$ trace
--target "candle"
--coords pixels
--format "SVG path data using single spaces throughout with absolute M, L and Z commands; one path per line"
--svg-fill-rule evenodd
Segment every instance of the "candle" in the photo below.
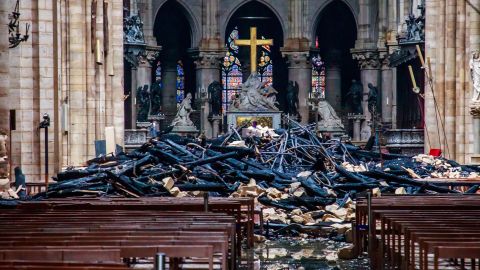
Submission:
M 416 47 L 417 53 L 420 59 L 422 66 L 422 68 L 425 68 L 425 64 L 422 52 L 421 51 L 420 47 L 417 43 Z
M 417 88 L 417 87 L 414 75 L 413 70 L 411 65 L 408 66 L 408 67 L 411 79 L 413 86 L 413 88 Z

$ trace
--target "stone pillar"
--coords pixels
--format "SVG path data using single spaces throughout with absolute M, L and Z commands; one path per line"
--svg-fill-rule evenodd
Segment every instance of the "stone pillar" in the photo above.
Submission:
M 0 93 L 0 129 L 8 130 L 9 109 L 12 107 L 9 104 L 9 90 L 10 86 L 9 77 L 9 53 L 8 30 L 8 10 L 13 8 L 11 7 L 9 1 L 0 1 L 0 21 L 1 19 L 0 28 Z
M 309 108 L 308 101 L 309 93 L 311 90 L 311 77 L 312 67 L 309 58 L 309 52 L 284 52 L 284 54 L 287 58 L 289 80 L 298 82 L 299 88 L 299 92 L 298 96 L 299 100 L 299 112 L 301 119 L 301 124 L 307 124 L 309 121 Z
M 471 108 L 471 112 L 473 119 L 473 138 L 474 136 L 473 145 L 473 153 L 476 155 L 480 154 L 480 102 L 476 103 L 478 104 L 472 104 Z
M 381 70 L 381 102 L 382 122 L 388 126 L 391 126 L 392 122 L 393 97 L 393 91 L 394 87 L 393 82 L 394 82 L 393 77 L 393 73 L 392 69 L 388 65 L 388 56 L 384 56 L 382 61 Z
M 131 113 L 131 119 L 132 127 L 130 128 L 134 129 L 136 128 L 137 112 L 136 106 L 137 86 L 138 85 L 136 77 L 137 75 L 137 69 L 136 67 L 132 67 L 131 71 L 131 91 L 130 95 L 131 101 L 130 107 Z
M 163 82 L 162 97 L 162 111 L 165 115 L 166 123 L 168 126 L 176 113 L 177 108 L 176 95 L 176 75 L 177 77 L 176 62 L 167 62 L 162 68 L 162 78 Z
M 210 84 L 214 81 L 221 82 L 220 73 L 220 60 L 222 59 L 223 53 L 219 52 L 206 52 L 200 51 L 195 53 L 194 58 L 195 58 L 196 78 L 196 91 L 207 91 Z M 201 123 L 200 127 L 201 131 L 204 131 L 207 138 L 212 138 L 214 135 L 212 125 L 209 121 L 210 107 L 208 103 L 202 106 L 201 116 L 200 114 Z
M 140 57 L 138 66 L 136 67 L 135 74 L 136 82 L 135 93 L 140 86 L 143 90 L 143 88 L 146 84 L 150 90 L 151 82 L 151 70 L 152 66 L 151 65 L 144 57 Z M 133 101 L 136 101 L 132 105 L 132 118 L 134 118 L 135 122 L 131 122 L 135 125 L 137 117 L 136 111 L 137 112 L 138 110 L 137 105 L 136 94 L 136 92 L 134 97 L 133 95 Z
M 342 83 L 341 72 L 341 59 L 342 55 L 339 50 L 331 50 L 327 52 L 325 61 L 326 65 L 326 91 L 325 93 L 326 99 L 335 110 L 338 114 L 341 109 L 341 94 L 342 88 L 341 81 Z
M 353 59 L 357 60 L 361 71 L 361 81 L 363 86 L 364 94 L 362 105 L 364 114 L 366 121 L 362 122 L 361 135 L 361 140 L 366 141 L 371 135 L 371 129 L 370 125 L 371 123 L 372 117 L 368 109 L 368 96 L 369 90 L 368 85 L 369 83 L 380 88 L 379 83 L 379 72 L 380 64 L 378 52 L 375 50 L 362 50 L 352 49 L 352 53 Z
M 213 116 L 209 119 L 211 121 L 212 125 L 212 138 L 217 138 L 219 136 L 220 132 L 220 125 L 222 117 L 217 115 Z
M 361 128 L 362 120 L 366 119 L 365 118 L 364 115 L 358 114 L 359 115 L 351 114 L 347 117 L 351 120 L 353 120 L 353 141 L 356 142 L 360 142 L 361 140 Z

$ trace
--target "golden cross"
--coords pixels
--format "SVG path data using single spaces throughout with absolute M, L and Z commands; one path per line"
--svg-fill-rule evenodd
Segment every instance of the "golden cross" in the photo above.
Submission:
M 257 70 L 257 46 L 269 45 L 273 45 L 273 39 L 257 39 L 257 28 L 255 27 L 251 27 L 250 30 L 250 39 L 239 39 L 235 40 L 235 45 L 240 46 L 250 46 L 250 60 L 251 74 L 255 74 Z

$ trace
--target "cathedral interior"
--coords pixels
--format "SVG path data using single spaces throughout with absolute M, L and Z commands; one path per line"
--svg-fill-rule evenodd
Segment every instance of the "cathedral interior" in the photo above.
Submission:
M 23 190 L 14 184 L 19 178 L 33 199 L 74 194 L 105 196 L 114 201 L 117 195 L 138 199 L 131 205 L 141 204 L 143 198 L 155 197 L 151 203 L 163 209 L 165 201 L 156 197 L 187 198 L 203 199 L 208 211 L 208 196 L 219 197 L 219 204 L 228 197 L 254 197 L 252 210 L 251 225 L 246 225 L 247 247 L 253 240 L 253 231 L 258 232 L 257 215 L 262 217 L 261 234 L 255 235 L 257 239 L 289 230 L 289 236 L 309 235 L 306 224 L 322 227 L 332 219 L 340 222 L 334 234 L 348 243 L 346 231 L 358 230 L 349 223 L 367 212 L 370 225 L 372 197 L 381 192 L 413 196 L 420 194 L 436 195 L 446 193 L 475 194 L 480 183 L 480 0 L 1 0 L 0 5 L 0 121 L 0 195 L 17 197 Z M 330 253 L 316 254 L 317 250 L 328 250 L 326 242 L 304 242 L 299 249 L 322 256 L 321 263 L 308 266 L 265 260 L 258 269 L 388 269 L 415 269 L 415 258 L 398 268 L 394 257 L 388 265 L 371 247 L 378 244 L 386 254 L 390 243 L 369 228 L 355 236 L 355 252 L 360 255 L 372 236 L 378 241 L 368 245 L 370 252 L 354 262 L 342 262 L 328 266 Z M 241 258 L 256 261 L 262 250 L 283 250 L 288 243 L 286 239 L 261 244 L 259 248 Z M 219 268 L 235 269 L 230 249 Z M 400 261 L 409 259 L 408 248 L 399 251 Z M 122 258 L 124 263 L 137 264 L 136 256 Z M 287 252 L 299 256 L 296 243 Z M 169 260 L 170 269 L 177 269 L 178 261 Z M 264 234 L 263 221 L 273 223 Z M 61 200 L 46 202 L 49 206 L 65 203 Z M 475 269 L 476 256 L 472 256 L 469 266 Z M 259 203 L 264 214 L 252 211 Z M 231 249 L 234 244 L 232 238 L 226 242 Z M 5 252 L 0 247 L 0 263 Z M 474 195 L 470 204 L 478 205 Z

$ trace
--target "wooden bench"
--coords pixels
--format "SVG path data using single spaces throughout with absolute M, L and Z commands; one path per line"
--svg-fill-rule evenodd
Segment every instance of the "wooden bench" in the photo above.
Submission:
M 19 252 L 36 248 L 49 252 L 60 253 L 67 250 L 79 250 L 83 253 L 90 249 L 118 250 L 121 258 L 131 258 L 152 257 L 158 252 L 162 252 L 171 258 L 170 263 L 182 262 L 173 258 L 195 257 L 194 263 L 203 262 L 207 263 L 209 269 L 213 269 L 214 260 L 219 261 L 222 269 L 235 269 L 237 260 L 237 245 L 242 236 L 238 229 L 243 222 L 245 227 L 244 232 L 247 236 L 247 245 L 250 232 L 253 240 L 253 200 L 232 201 L 222 198 L 210 200 L 208 206 L 212 212 L 205 212 L 203 201 L 195 198 L 190 198 L 178 201 L 173 198 L 144 198 L 132 200 L 116 199 L 101 199 L 88 198 L 73 200 L 67 199 L 36 202 L 25 202 L 15 209 L 1 209 L 0 214 L 0 252 Z M 65 256 L 57 254 L 55 258 L 61 261 Z
M 365 251 L 365 244 L 368 239 L 368 251 L 373 269 L 444 269 L 453 267 L 459 269 L 479 269 L 480 259 L 480 252 L 474 253 L 480 245 L 480 233 L 477 229 L 480 225 L 480 196 L 474 195 L 461 196 L 457 195 L 445 195 L 417 196 L 412 195 L 408 196 L 388 196 L 371 199 L 370 204 L 365 200 L 359 200 L 357 205 L 356 220 L 357 224 L 355 232 L 355 243 L 357 252 Z M 461 264 L 452 264 L 450 260 L 456 261 L 460 260 Z M 456 252 L 465 248 L 466 253 Z

